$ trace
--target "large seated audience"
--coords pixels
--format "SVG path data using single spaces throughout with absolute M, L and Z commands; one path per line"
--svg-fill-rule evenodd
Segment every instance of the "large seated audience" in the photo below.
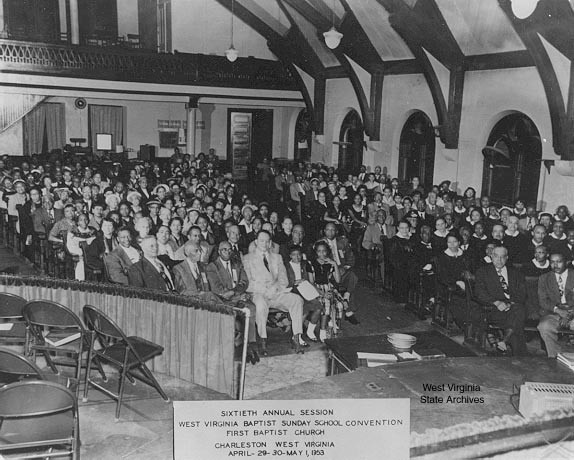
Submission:
M 371 173 L 364 165 L 357 171 L 340 171 L 322 164 L 266 160 L 252 169 L 252 181 L 237 181 L 211 150 L 193 157 L 176 152 L 171 158 L 117 163 L 56 156 L 0 159 L 1 208 L 3 223 L 24 256 L 34 262 L 41 251 L 49 275 L 170 291 L 212 302 L 222 302 L 250 310 L 248 358 L 254 365 L 267 351 L 267 326 L 270 313 L 289 313 L 279 324 L 292 334 L 292 348 L 300 354 L 309 341 L 322 341 L 337 333 L 343 320 L 354 326 L 359 323 L 357 293 L 360 273 L 374 281 L 382 279 L 398 303 L 406 305 L 415 289 L 430 313 L 438 302 L 449 303 L 456 325 L 479 324 L 484 314 L 489 325 L 499 328 L 500 335 L 489 334 L 491 348 L 501 353 L 527 354 L 524 326 L 529 321 L 537 324 L 550 358 L 560 351 L 559 333 L 574 328 L 574 222 L 564 204 L 552 212 L 538 212 L 535 205 L 519 199 L 510 207 L 497 205 L 487 196 L 478 196 L 472 187 L 455 191 L 448 180 L 437 185 L 423 184 L 417 176 L 403 185 L 378 165 Z M 471 312 L 462 307 L 465 291 L 471 288 L 477 307 Z M 304 281 L 315 287 L 317 296 L 302 295 Z

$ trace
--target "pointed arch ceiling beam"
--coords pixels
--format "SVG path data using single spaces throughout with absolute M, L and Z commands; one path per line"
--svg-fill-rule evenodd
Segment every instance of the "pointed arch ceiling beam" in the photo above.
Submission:
M 574 161 L 574 78 L 572 78 L 574 54 L 574 13 L 568 0 L 540 0 L 530 16 L 520 19 L 514 15 L 511 0 L 499 0 L 499 5 L 507 16 L 530 54 L 539 74 L 545 92 L 551 119 L 554 152 L 564 160 Z
M 451 149 L 458 148 L 458 143 L 462 104 L 462 100 L 464 81 L 464 56 L 448 27 L 434 0 L 419 1 L 411 7 L 401 0 L 377 0 L 390 14 L 389 20 L 392 26 L 403 39 L 420 65 L 430 90 L 438 117 L 440 138 L 447 148 Z
M 281 33 L 252 11 L 250 8 L 255 7 L 260 8 L 254 2 L 250 2 L 254 4 L 249 8 L 246 7 L 247 2 L 246 0 L 242 0 L 242 2 L 235 2 L 234 7 L 234 14 L 240 19 L 268 40 L 275 40 L 282 37 Z M 232 0 L 215 0 L 231 12 Z M 266 18 L 271 15 L 265 14 Z M 279 23 L 283 29 L 285 27 Z

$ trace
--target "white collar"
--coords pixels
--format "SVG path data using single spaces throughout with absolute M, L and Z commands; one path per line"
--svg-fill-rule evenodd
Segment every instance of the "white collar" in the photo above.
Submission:
M 438 230 L 436 230 L 432 233 L 435 233 L 433 234 L 439 237 L 444 238 L 448 235 L 448 231 L 445 231 L 444 234 L 442 234 L 438 233 Z
M 459 257 L 463 255 L 464 253 L 459 247 L 456 254 L 453 254 L 448 248 L 443 252 L 447 255 L 451 257 Z
M 549 260 L 547 260 L 546 259 L 545 264 L 541 265 L 535 258 L 531 260 L 533 261 L 532 262 L 537 268 L 544 269 L 549 267 Z
M 537 243 L 532 239 L 531 241 L 535 248 L 536 247 L 543 245 L 543 242 Z
M 513 233 L 510 233 L 507 228 L 505 231 L 505 234 L 512 237 L 516 237 L 519 233 L 519 231 L 518 230 Z
M 395 235 L 399 238 L 409 240 L 411 237 L 410 233 L 409 236 L 403 236 L 399 233 L 398 233 Z
M 492 261 L 491 257 L 487 256 L 484 256 L 483 259 L 486 263 L 491 264 L 492 262 Z
M 554 233 L 553 231 L 550 235 L 553 239 L 561 241 L 567 239 L 566 235 L 564 234 L 563 233 L 561 238 L 557 238 Z
M 477 233 L 473 233 L 472 237 L 477 238 L 475 239 L 483 240 L 487 239 L 487 236 L 483 234 L 481 237 L 479 237 L 475 234 Z

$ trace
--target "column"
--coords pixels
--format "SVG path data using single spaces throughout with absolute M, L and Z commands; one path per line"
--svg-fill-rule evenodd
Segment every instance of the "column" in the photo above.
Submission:
M 79 19 L 78 0 L 69 0 L 70 10 L 70 18 L 71 30 L 68 32 L 71 32 L 71 43 L 75 45 L 80 44 L 79 25 Z
M 0 0 L 0 38 L 6 38 L 7 36 L 7 31 L 5 30 L 4 13 L 4 9 L 3 0 Z
M 190 96 L 189 101 L 186 105 L 187 124 L 186 147 L 186 153 L 195 156 L 196 150 L 196 113 L 198 106 L 198 96 Z

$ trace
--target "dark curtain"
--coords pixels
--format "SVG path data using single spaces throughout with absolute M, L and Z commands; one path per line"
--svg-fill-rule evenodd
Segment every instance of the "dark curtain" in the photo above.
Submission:
M 30 155 L 40 153 L 46 153 L 45 150 L 50 151 L 54 149 L 62 149 L 66 142 L 65 113 L 65 108 L 63 104 L 59 103 L 41 103 L 24 117 L 23 127 L 24 143 L 24 155 Z
M 89 105 L 89 139 L 91 147 L 96 151 L 96 134 L 112 134 L 112 147 L 114 150 L 116 145 L 124 145 L 125 135 L 124 119 L 125 107 L 118 106 Z

